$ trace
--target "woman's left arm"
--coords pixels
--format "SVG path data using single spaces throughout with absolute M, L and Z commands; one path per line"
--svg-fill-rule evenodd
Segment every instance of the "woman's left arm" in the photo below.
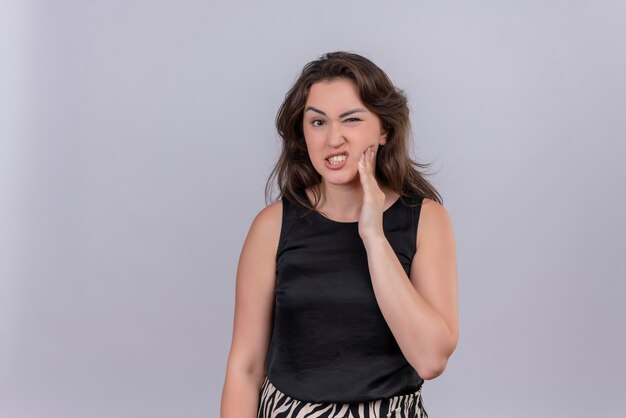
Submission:
M 369 237 L 364 242 L 368 257 L 368 265 L 374 291 L 378 304 L 385 319 L 406 358 L 424 379 L 433 379 L 442 373 L 457 344 L 458 338 L 457 278 L 455 246 L 451 222 L 445 208 L 435 201 L 425 198 L 422 205 L 418 226 L 417 249 L 411 265 L 409 278 L 390 244 L 384 235 Z
M 378 186 L 374 175 L 375 153 L 370 151 L 363 154 L 359 163 L 359 173 L 364 192 L 364 199 L 359 222 L 359 231 L 367 253 L 369 271 L 377 303 L 403 354 L 423 379 L 433 379 L 442 373 L 458 342 L 457 272 L 455 243 L 451 221 L 445 208 L 436 201 L 424 198 L 417 227 L 416 250 L 408 277 L 398 258 L 383 232 L 382 217 L 385 196 Z

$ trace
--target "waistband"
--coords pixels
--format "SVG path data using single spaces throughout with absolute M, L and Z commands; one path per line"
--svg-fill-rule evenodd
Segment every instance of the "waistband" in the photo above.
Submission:
M 290 416 L 314 416 L 319 418 L 341 416 L 350 416 L 350 412 L 356 418 L 375 416 L 384 417 L 388 416 L 401 417 L 427 416 L 422 406 L 421 387 L 413 393 L 395 396 L 387 398 L 368 401 L 344 403 L 324 402 L 316 403 L 303 401 L 293 398 L 277 389 L 266 376 L 260 388 L 259 413 L 257 418 L 274 417 Z M 423 411 L 421 415 L 416 412 Z

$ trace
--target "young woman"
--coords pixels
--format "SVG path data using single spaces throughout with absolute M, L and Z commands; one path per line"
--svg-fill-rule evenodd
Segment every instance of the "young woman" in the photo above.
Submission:
M 349 52 L 333 52 L 307 64 L 282 103 L 275 122 L 283 142 L 283 150 L 266 186 L 276 176 L 281 198 L 258 212 L 245 239 L 237 270 L 234 328 L 221 404 L 221 418 L 318 417 L 427 417 L 421 393 L 423 382 L 441 375 L 458 342 L 457 279 L 455 245 L 451 222 L 437 191 L 418 170 L 426 166 L 409 158 L 410 126 L 406 95 L 393 85 L 385 73 L 367 58 Z

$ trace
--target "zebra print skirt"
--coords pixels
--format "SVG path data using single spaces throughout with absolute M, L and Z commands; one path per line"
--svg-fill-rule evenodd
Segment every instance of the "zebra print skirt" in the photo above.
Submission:
M 358 403 L 312 403 L 298 400 L 290 397 L 277 389 L 266 376 L 260 390 L 260 395 L 257 418 L 367 418 L 371 417 L 384 418 L 429 418 L 422 401 L 421 388 L 412 394 L 394 396 L 394 397 Z

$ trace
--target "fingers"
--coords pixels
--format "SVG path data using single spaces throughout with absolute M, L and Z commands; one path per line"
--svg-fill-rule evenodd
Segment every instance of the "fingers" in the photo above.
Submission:
M 365 165 L 366 170 L 368 174 L 373 174 L 374 172 L 375 164 L 374 162 L 375 158 L 375 154 L 374 147 L 370 145 L 364 153 Z
M 369 146 L 361 155 L 359 161 L 359 168 L 365 168 L 368 173 L 373 172 L 375 155 L 374 151 L 373 146 Z
M 371 191 L 372 184 L 370 183 L 374 180 L 375 158 L 375 152 L 373 146 L 369 146 L 364 152 L 361 156 L 358 164 L 359 168 L 359 172 L 362 184 L 366 192 Z

